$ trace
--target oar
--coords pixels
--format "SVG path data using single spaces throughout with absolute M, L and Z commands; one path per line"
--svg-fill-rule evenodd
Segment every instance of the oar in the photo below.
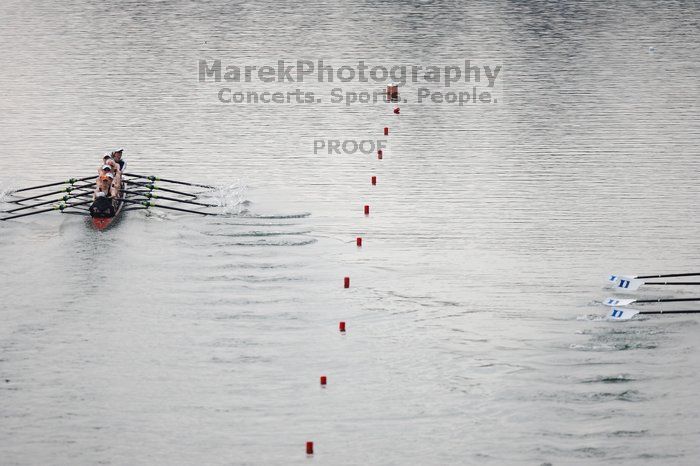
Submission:
M 618 306 L 625 306 L 629 305 L 633 303 L 652 303 L 675 302 L 687 302 L 700 301 L 700 298 L 671 298 L 649 299 L 643 299 L 639 300 L 635 299 L 621 299 L 612 297 L 608 297 L 603 303 L 604 305 L 613 307 Z
M 24 217 L 38 214 L 52 211 L 57 210 L 63 211 L 68 208 L 79 206 L 92 203 L 94 201 L 90 200 L 88 201 L 71 204 L 62 204 L 56 205 L 48 209 L 44 209 L 37 211 L 30 212 L 2 218 L 0 218 L 0 221 L 2 221 Z
M 126 173 L 125 176 L 131 176 L 136 178 L 145 179 L 153 182 L 160 181 L 189 186 L 206 188 L 209 189 L 217 189 L 213 186 L 175 180 L 162 178 L 155 176 L 147 176 L 131 173 Z
M 670 286 L 674 285 L 687 286 L 693 286 L 700 285 L 700 282 L 643 282 L 644 285 L 653 285 Z
M 154 194 L 150 192 L 143 192 L 127 190 L 123 190 L 124 193 L 134 194 L 146 197 L 148 199 L 160 199 L 173 201 L 178 202 L 206 207 L 219 207 L 214 204 L 209 204 L 192 201 L 188 200 L 184 200 L 166 196 L 161 196 Z
M 628 275 L 612 274 L 608 275 L 607 281 L 609 287 L 617 287 L 621 280 L 633 280 L 637 279 L 641 280 L 645 279 L 666 278 L 674 278 L 683 277 L 700 276 L 700 273 L 675 273 L 673 274 L 663 274 L 641 275 L 640 276 L 634 275 Z
M 692 310 L 661 310 L 643 311 L 627 308 L 622 309 L 620 308 L 613 308 L 607 316 L 609 319 L 616 320 L 628 320 L 638 314 L 685 314 L 700 313 L 700 309 Z
M 54 199 L 30 205 L 24 205 L 20 207 L 4 211 L 6 213 L 11 213 L 16 212 L 49 204 L 59 201 L 67 201 L 67 200 L 85 196 L 93 193 L 87 192 L 77 194 L 73 195 L 65 195 L 58 199 Z
M 137 186 L 144 187 L 150 190 L 158 190 L 192 197 L 193 198 L 197 198 L 197 195 L 185 192 L 163 188 L 151 183 L 143 183 L 134 181 L 130 181 L 129 184 L 135 185 Z
M 19 203 L 44 197 L 51 195 L 63 193 L 70 193 L 75 190 L 90 189 L 94 188 L 94 184 L 87 184 L 89 185 L 74 186 L 70 186 L 59 190 L 41 194 L 39 195 L 23 198 L 18 199 L 9 201 L 10 202 L 19 204 Z
M 700 282 L 648 282 L 640 279 L 629 277 L 618 277 L 617 281 L 614 283 L 613 288 L 620 292 L 626 293 L 627 292 L 632 292 L 638 290 L 643 285 L 672 286 L 691 286 L 700 285 Z
M 170 206 L 158 205 L 152 202 L 146 201 L 135 201 L 128 199 L 121 199 L 127 203 L 138 204 L 147 207 L 155 207 L 172 210 L 183 212 L 190 213 L 198 214 L 206 216 L 215 216 L 219 214 L 213 213 L 203 212 L 194 210 L 186 209 L 175 207 Z
M 63 184 L 68 184 L 72 185 L 80 181 L 84 181 L 89 179 L 96 178 L 95 174 L 87 177 L 77 179 L 73 178 L 65 181 L 58 182 L 42 185 L 25 188 L 14 190 L 13 193 L 21 192 L 26 191 L 43 188 L 55 186 Z
M 642 275 L 626 276 L 617 274 L 613 274 L 609 275 L 609 280 L 615 281 L 619 278 L 647 279 L 664 278 L 691 277 L 689 276 L 700 276 L 700 273 L 675 273 L 671 274 L 662 274 Z
M 642 279 L 668 278 L 681 277 L 700 276 L 700 273 L 676 273 L 672 274 L 663 274 L 651 275 L 637 276 L 633 278 Z

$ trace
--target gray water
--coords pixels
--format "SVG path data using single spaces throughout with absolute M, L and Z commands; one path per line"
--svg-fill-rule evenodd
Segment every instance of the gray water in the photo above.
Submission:
M 0 14 L 0 189 L 93 174 L 101 153 L 122 144 L 132 172 L 229 186 L 230 214 L 207 218 L 159 210 L 127 212 L 113 228 L 98 233 L 81 217 L 51 213 L 0 223 L 0 463 L 4 464 L 542 464 L 697 464 L 700 460 L 698 317 L 650 316 L 623 323 L 602 320 L 603 279 L 610 271 L 633 274 L 696 271 L 700 262 L 698 191 L 700 13 L 695 2 L 388 2 L 312 3 L 32 1 L 2 0 Z M 198 82 L 199 59 L 234 64 L 275 64 L 278 59 L 357 63 L 441 65 L 471 61 L 502 66 L 500 103 L 462 106 L 415 101 L 416 83 L 402 86 L 401 115 L 392 114 L 393 104 L 220 104 L 215 96 L 224 83 Z M 314 139 L 382 139 L 382 127 L 391 127 L 385 156 L 314 154 Z M 648 296 L 693 296 L 693 288 L 651 289 Z M 299 86 L 327 96 L 335 84 L 310 80 Z M 383 91 L 384 84 L 353 82 L 343 89 Z M 239 88 L 287 89 L 297 86 L 253 83 Z M 315 441 L 315 456 L 305 456 L 305 441 Z M 339 334 L 338 321 L 347 321 L 348 332 Z M 351 276 L 351 289 L 343 289 L 343 276 Z M 328 375 L 328 387 L 319 387 L 320 375 Z

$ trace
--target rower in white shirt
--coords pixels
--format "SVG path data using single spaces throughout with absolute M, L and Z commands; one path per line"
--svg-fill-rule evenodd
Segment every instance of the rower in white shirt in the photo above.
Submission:
M 127 163 L 126 162 L 123 158 L 123 153 L 124 149 L 123 148 L 119 148 L 111 153 L 112 157 L 117 164 L 119 165 L 120 169 L 120 170 L 123 174 L 126 170 Z

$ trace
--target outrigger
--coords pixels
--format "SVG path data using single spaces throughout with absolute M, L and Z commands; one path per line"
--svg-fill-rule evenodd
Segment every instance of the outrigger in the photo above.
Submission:
M 152 208 L 158 208 L 207 216 L 221 215 L 210 210 L 221 205 L 198 201 L 217 187 L 208 185 L 130 173 L 124 173 L 122 179 L 121 189 L 116 196 L 94 198 L 95 184 L 95 175 L 13 190 L 6 194 L 4 203 L 16 205 L 1 212 L 11 214 L 0 218 L 4 221 L 55 211 L 70 214 L 90 216 L 94 227 L 98 230 L 105 230 L 124 212 L 131 210 L 142 210 Z M 177 190 L 161 186 L 162 183 L 180 185 L 197 188 L 202 188 L 206 191 L 190 192 Z M 178 205 L 197 206 L 197 209 L 178 207 Z M 30 196 L 20 195 L 31 191 L 39 192 Z M 40 200 L 58 195 L 60 197 L 47 200 Z M 155 194 L 156 190 L 169 195 Z M 161 200 L 166 202 L 156 204 L 155 200 Z

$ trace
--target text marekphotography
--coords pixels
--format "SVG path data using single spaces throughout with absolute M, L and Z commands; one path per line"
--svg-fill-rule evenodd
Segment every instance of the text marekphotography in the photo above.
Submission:
M 198 64 L 198 83 L 216 87 L 215 98 L 217 103 L 238 105 L 249 104 L 338 104 L 348 106 L 359 104 L 372 104 L 389 101 L 385 89 L 387 85 L 397 84 L 402 88 L 399 101 L 463 106 L 485 104 L 498 104 L 502 99 L 503 63 L 464 60 L 450 64 L 432 65 L 371 65 L 361 59 L 355 63 L 338 65 L 327 63 L 322 60 L 278 60 L 273 64 L 226 64 L 220 59 L 199 59 Z

